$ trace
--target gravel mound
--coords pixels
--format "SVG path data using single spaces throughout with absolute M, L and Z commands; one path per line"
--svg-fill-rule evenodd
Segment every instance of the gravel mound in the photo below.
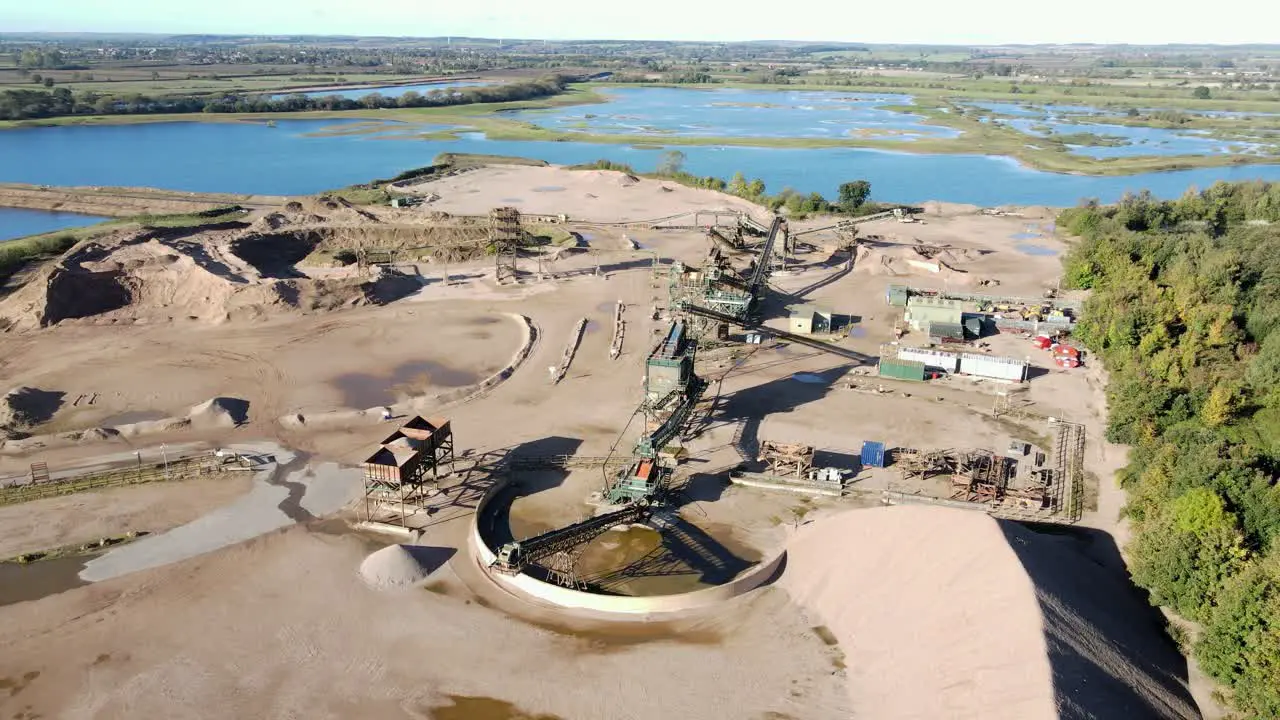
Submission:
M 392 588 L 408 586 L 419 582 L 426 578 L 432 570 L 421 562 L 413 546 L 396 544 L 381 549 L 369 555 L 362 563 L 359 571 L 362 578 L 369 585 L 376 588 Z
M 847 657 L 850 696 L 856 716 L 890 720 L 901 718 L 980 718 L 988 720 L 1167 718 L 1191 719 L 1201 717 L 1186 687 L 1186 665 L 1117 571 L 1105 568 L 1082 553 L 1081 540 L 1043 535 L 973 511 L 923 506 L 899 506 L 846 512 L 803 526 L 787 545 L 787 565 L 780 582 L 794 600 L 820 617 Z

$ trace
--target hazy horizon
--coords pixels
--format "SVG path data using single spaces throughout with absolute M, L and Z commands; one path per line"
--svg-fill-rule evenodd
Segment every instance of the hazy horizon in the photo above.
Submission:
M 1280 4 L 1264 4 L 1249 0 L 1220 0 L 1211 15 L 1167 13 L 1167 4 L 1150 0 L 1117 3 L 1104 0 L 1080 0 L 1063 7 L 1067 12 L 1046 17 L 1013 0 L 976 0 L 961 7 L 941 0 L 925 0 L 908 8 L 867 8 L 832 0 L 814 0 L 792 15 L 782 12 L 764 17 L 742 11 L 741 4 L 717 0 L 697 4 L 673 0 L 650 0 L 642 12 L 620 17 L 600 10 L 601 5 L 580 0 L 544 0 L 537 5 L 494 0 L 456 4 L 426 3 L 355 13 L 349 0 L 279 0 L 271 4 L 253 0 L 223 0 L 217 4 L 176 6 L 151 0 L 121 0 L 107 5 L 98 0 L 60 0 L 48 3 L 15 5 L 14 0 L 0 0 L 10 7 L 0 11 L 5 32 L 279 35 L 335 35 L 377 37 L 458 37 L 580 40 L 749 42 L 839 42 L 911 45 L 1042 45 L 1046 44 L 1199 45 L 1274 44 Z M 832 29 L 847 27 L 852 38 Z

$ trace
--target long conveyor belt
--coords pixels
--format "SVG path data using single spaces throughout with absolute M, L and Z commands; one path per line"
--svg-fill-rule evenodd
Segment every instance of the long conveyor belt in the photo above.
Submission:
M 685 313 L 739 326 L 749 330 L 760 330 L 782 339 L 842 357 L 866 365 L 875 364 L 876 358 L 809 337 L 768 327 L 756 321 L 737 317 L 689 304 L 682 304 L 680 309 Z
M 502 572 L 517 574 L 524 566 L 547 558 L 558 552 L 585 544 L 617 525 L 645 519 L 653 512 L 649 504 L 633 503 L 613 512 L 597 516 L 523 540 L 507 543 L 499 551 L 491 567 Z
M 756 260 L 756 264 L 748 283 L 748 289 L 754 292 L 762 285 L 769 271 L 773 250 L 780 232 L 784 232 L 785 222 L 780 216 L 775 216 L 772 226 Z

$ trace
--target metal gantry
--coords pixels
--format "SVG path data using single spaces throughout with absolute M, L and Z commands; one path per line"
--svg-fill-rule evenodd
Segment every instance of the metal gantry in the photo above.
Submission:
M 427 492 L 437 486 L 440 476 L 452 473 L 455 461 L 454 442 L 450 420 L 442 417 L 423 418 L 417 415 L 406 422 L 379 444 L 379 449 L 363 462 L 364 474 L 365 520 L 372 520 L 376 509 L 392 510 L 394 523 L 405 526 L 407 517 L 425 501 Z
M 501 207 L 492 209 L 489 216 L 488 241 L 495 258 L 495 280 L 500 283 L 508 279 L 514 280 L 518 278 L 517 258 L 519 250 L 525 243 L 525 236 L 518 209 L 511 207 Z

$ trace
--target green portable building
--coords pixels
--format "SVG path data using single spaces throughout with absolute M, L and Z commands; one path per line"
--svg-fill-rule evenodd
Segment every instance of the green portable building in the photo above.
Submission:
M 878 370 L 879 376 L 902 380 L 917 381 L 925 381 L 925 366 L 924 362 L 882 358 L 879 363 Z

